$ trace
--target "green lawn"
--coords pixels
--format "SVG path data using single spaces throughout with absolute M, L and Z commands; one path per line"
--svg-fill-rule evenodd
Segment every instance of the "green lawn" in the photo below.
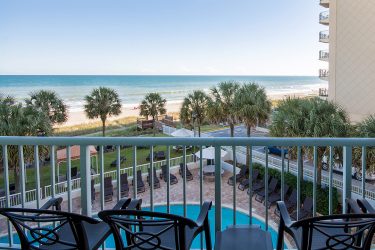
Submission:
M 41 186 L 49 185 L 51 182 L 50 178 L 51 174 L 51 169 L 50 165 L 46 165 L 40 168 Z M 133 147 L 129 148 L 123 149 L 120 152 L 121 156 L 125 156 L 126 160 L 124 164 L 121 165 L 121 168 L 125 168 L 132 167 L 133 157 Z M 117 152 L 109 152 L 104 154 L 104 162 L 105 172 L 109 171 L 116 170 L 116 167 L 111 167 L 110 164 L 117 159 L 116 158 Z M 27 181 L 26 190 L 35 188 L 35 169 L 31 168 L 26 170 L 27 176 Z M 149 162 L 145 160 L 151 151 L 148 149 L 137 149 L 137 165 L 141 165 Z M 66 175 L 66 163 L 64 162 L 60 164 L 59 173 L 64 176 Z M 164 151 L 166 154 L 166 146 L 154 146 L 154 152 L 160 151 Z M 178 152 L 178 153 L 171 149 L 171 158 L 182 156 L 182 152 Z M 14 183 L 14 177 L 13 170 L 9 170 L 9 183 Z M 72 160 L 72 167 L 79 167 L 79 159 L 75 160 Z M 95 157 L 92 157 L 92 168 L 96 170 L 96 161 Z M 3 180 L 3 174 L 0 174 L 0 187 L 4 187 Z M 192 153 L 191 150 L 186 152 L 188 154 Z M 56 176 L 58 175 L 56 167 Z M 159 137 L 162 135 L 158 135 Z

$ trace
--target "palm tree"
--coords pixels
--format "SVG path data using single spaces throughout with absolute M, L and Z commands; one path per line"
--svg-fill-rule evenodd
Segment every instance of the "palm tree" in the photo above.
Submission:
M 214 100 L 210 104 L 208 110 L 208 115 L 209 119 L 215 122 L 225 122 L 229 124 L 230 128 L 230 134 L 232 138 L 234 135 L 234 125 L 238 120 L 236 115 L 235 96 L 240 86 L 238 82 L 232 81 L 225 82 L 218 83 L 218 87 L 213 87 L 211 90 L 211 94 Z
M 357 131 L 357 135 L 361 137 L 370 138 L 375 138 L 375 115 L 371 115 L 361 122 L 358 126 Z M 366 169 L 372 173 L 375 171 L 375 147 L 367 147 L 366 150 Z M 357 167 L 362 165 L 362 148 L 358 147 L 355 147 L 353 151 L 354 151 L 353 160 L 354 158 L 354 163 Z
M 345 111 L 335 103 L 318 98 L 304 99 L 297 99 L 289 98 L 281 102 L 274 116 L 270 131 L 270 136 L 289 137 L 344 137 L 348 135 L 350 130 L 350 125 L 348 117 Z M 317 161 L 318 163 L 318 173 L 317 178 L 319 186 L 321 182 L 322 157 L 326 153 L 327 149 L 326 147 L 317 147 L 318 155 Z M 312 148 L 303 148 L 311 159 L 313 154 Z M 293 150 L 290 155 L 291 157 Z
M 85 112 L 89 119 L 99 118 L 102 122 L 102 132 L 103 138 L 105 135 L 106 121 L 108 117 L 113 116 L 111 115 L 118 116 L 121 112 L 121 101 L 117 92 L 113 89 L 105 87 L 100 87 L 93 90 L 90 95 L 85 96 L 85 102 L 84 108 Z
M 30 94 L 30 98 L 25 99 L 26 105 L 35 107 L 35 108 L 40 110 L 45 113 L 48 117 L 52 125 L 59 124 L 63 123 L 67 121 L 67 107 L 63 100 L 60 98 L 56 92 L 47 90 L 39 90 L 41 91 L 34 92 Z
M 189 125 L 190 127 L 194 127 L 194 123 L 196 123 L 198 130 L 198 135 L 200 138 L 201 132 L 201 126 L 205 120 L 207 116 L 207 111 L 210 100 L 208 96 L 202 91 L 196 90 L 189 94 L 184 99 L 180 112 L 180 118 L 181 122 L 185 125 Z
M 236 114 L 239 118 L 245 125 L 247 129 L 247 136 L 250 137 L 251 133 L 251 128 L 255 127 L 259 123 L 264 123 L 268 120 L 271 109 L 271 103 L 268 99 L 266 94 L 265 89 L 254 83 L 248 83 L 243 85 L 242 85 L 240 89 L 236 92 L 235 97 L 235 106 L 237 110 Z M 250 164 L 250 147 L 247 147 L 246 158 L 246 163 L 248 167 Z
M 166 114 L 166 109 L 165 107 L 166 99 L 162 98 L 160 94 L 158 93 L 150 93 L 145 96 L 145 97 L 140 106 L 140 115 L 146 117 L 147 120 L 150 115 L 152 117 L 153 125 L 153 134 L 155 137 L 156 122 L 158 118 L 159 115 L 163 115 Z
M 6 97 L 0 96 L 0 134 L 3 136 L 37 136 L 41 134 L 48 135 L 51 133 L 52 129 L 51 123 L 48 116 L 43 112 L 32 106 L 24 106 L 20 103 L 17 103 L 13 97 Z M 10 145 L 8 148 L 8 163 L 10 168 L 14 170 L 14 177 L 17 191 L 19 190 L 20 182 L 19 155 L 19 150 L 18 146 Z M 31 162 L 33 159 L 33 147 L 28 146 L 24 146 L 24 158 L 25 162 Z M 40 147 L 40 151 L 46 156 L 48 154 L 48 150 L 44 147 Z

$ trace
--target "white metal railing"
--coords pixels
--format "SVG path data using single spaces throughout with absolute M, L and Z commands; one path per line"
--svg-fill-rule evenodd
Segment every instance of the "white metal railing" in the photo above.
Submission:
M 68 181 L 64 181 L 62 182 L 56 183 L 55 188 L 56 195 L 66 193 L 68 188 Z M 17 193 L 10 195 L 10 206 L 19 206 L 22 202 L 21 193 Z M 34 202 L 36 199 L 36 189 L 26 190 L 26 202 Z M 81 178 L 71 179 L 71 186 L 72 191 L 77 190 L 81 188 Z M 43 189 L 39 190 L 41 191 L 41 197 L 44 189 L 44 197 L 51 197 L 52 194 L 51 185 L 47 185 Z M 117 181 L 117 174 L 116 170 L 111 170 L 113 171 L 108 171 L 104 173 L 104 177 L 111 177 L 113 181 Z M 143 174 L 147 173 L 150 164 L 146 164 L 138 165 L 136 170 L 141 170 Z M 171 166 L 177 166 L 182 161 L 182 157 L 177 157 L 170 159 Z M 160 170 L 161 166 L 166 165 L 166 160 L 162 160 L 154 162 L 154 167 Z M 121 175 L 126 172 L 129 176 L 132 176 L 132 168 L 124 168 L 120 170 Z M 0 207 L 6 207 L 6 196 L 0 198 Z M 90 176 L 95 179 L 95 184 L 101 183 L 100 182 L 99 178 L 101 174 L 95 174 Z M 186 162 L 189 163 L 193 162 L 194 158 L 193 155 L 186 155 Z
M 325 61 L 329 60 L 329 52 L 325 50 L 321 50 L 320 52 L 319 50 L 319 59 Z
M 327 24 L 329 21 L 329 11 L 323 11 L 325 12 L 321 12 L 319 16 L 319 19 L 320 23 L 325 24 Z
M 319 41 L 321 42 L 325 42 L 323 43 L 329 42 L 329 31 L 327 30 L 325 31 L 321 31 L 319 34 Z
M 114 138 L 76 137 L 69 138 L 59 137 L 0 137 L 0 143 L 3 155 L 3 173 L 5 192 L 5 206 L 8 207 L 17 202 L 23 208 L 29 199 L 35 199 L 38 207 L 42 198 L 41 192 L 29 193 L 26 189 L 24 161 L 25 162 L 24 146 L 33 146 L 35 154 L 35 159 L 39 159 L 39 146 L 49 147 L 50 151 L 50 168 L 51 180 L 50 187 L 44 190 L 45 194 L 55 196 L 61 192 L 67 193 L 68 210 L 72 211 L 72 189 L 80 186 L 80 202 L 82 214 L 92 216 L 91 183 L 92 176 L 91 171 L 90 145 L 99 145 L 99 173 L 94 177 L 100 186 L 100 207 L 104 210 L 104 176 L 108 174 L 114 176 L 117 190 L 117 199 L 121 198 L 120 188 L 121 184 L 120 178 L 115 178 L 125 171 L 131 171 L 131 175 L 141 168 L 150 168 L 151 172 L 163 164 L 167 166 L 167 177 L 172 165 L 181 163 L 184 168 L 188 162 L 195 157 L 187 155 L 187 148 L 192 146 L 200 149 L 198 165 L 199 175 L 199 198 L 201 205 L 203 201 L 203 150 L 209 146 L 213 147 L 212 157 L 214 161 L 215 171 L 214 196 L 215 232 L 220 231 L 222 227 L 222 184 L 221 171 L 222 148 L 226 147 L 227 152 L 234 148 L 236 152 L 232 152 L 234 162 L 232 171 L 236 173 L 236 167 L 238 152 L 243 155 L 245 147 L 249 147 L 253 154 L 248 167 L 252 170 L 254 161 L 262 161 L 265 169 L 264 179 L 267 180 L 269 168 L 278 168 L 281 173 L 281 190 L 284 186 L 285 158 L 283 153 L 281 159 L 269 156 L 267 147 L 278 147 L 284 150 L 290 147 L 297 147 L 297 163 L 290 162 L 289 170 L 294 171 L 298 177 L 302 170 L 301 162 L 303 158 L 302 147 L 311 147 L 314 152 L 313 166 L 309 169 L 304 169 L 305 177 L 312 179 L 313 193 L 313 215 L 316 215 L 317 203 L 317 182 L 318 160 L 317 153 L 318 147 L 327 147 L 329 151 L 329 163 L 334 164 L 334 148 L 341 148 L 343 152 L 343 177 L 341 181 L 332 177 L 333 167 L 330 167 L 329 175 L 322 178 L 322 182 L 328 186 L 329 193 L 329 212 L 332 213 L 332 191 L 335 186 L 341 188 L 342 208 L 346 211 L 345 199 L 359 193 L 364 197 L 374 197 L 366 188 L 364 177 L 360 188 L 365 191 L 352 187 L 352 153 L 353 147 L 362 147 L 362 176 L 366 176 L 366 147 L 375 147 L 375 138 L 262 138 L 258 137 L 244 138 L 182 138 L 132 137 L 126 138 L 118 137 Z M 20 165 L 20 196 L 14 199 L 9 190 L 9 172 L 8 145 L 17 145 Z M 62 182 L 56 183 L 56 150 L 58 146 L 65 146 L 67 151 L 67 183 Z M 78 145 L 80 149 L 80 178 L 73 180 L 70 175 L 71 167 L 71 159 L 70 150 L 72 145 Z M 115 145 L 116 167 L 116 172 L 104 173 L 105 145 Z M 131 146 L 132 160 L 131 169 L 121 170 L 121 149 L 123 145 Z M 150 163 L 139 166 L 137 162 L 137 146 L 145 146 L 150 148 Z M 154 147 L 159 145 L 166 146 L 166 160 L 159 163 L 154 161 Z M 188 199 L 186 175 L 182 180 L 183 212 L 186 217 Z M 300 213 L 301 201 L 301 180 L 296 177 L 297 201 L 296 210 L 298 218 Z M 154 177 L 150 174 L 150 187 L 147 195 L 150 199 L 150 209 L 153 210 L 154 202 Z M 39 189 L 41 184 L 39 160 L 35 161 L 35 189 Z M 183 146 L 182 155 L 179 159 L 170 159 L 172 146 Z M 233 221 L 236 225 L 236 186 L 233 186 Z M 168 179 L 166 188 L 167 211 L 170 212 L 170 184 Z M 137 198 L 137 175 L 133 175 L 132 197 Z M 268 207 L 268 181 L 265 182 L 265 207 Z M 248 211 L 250 218 L 253 216 L 251 195 L 250 194 Z M 269 210 L 265 209 L 265 225 L 268 230 L 269 218 Z M 265 154 L 252 150 L 256 147 L 266 147 Z M 248 190 L 252 193 L 252 181 Z M 9 226 L 8 234 L 13 235 Z M 184 176 L 187 171 L 182 171 Z M 251 170 L 248 178 L 251 178 Z

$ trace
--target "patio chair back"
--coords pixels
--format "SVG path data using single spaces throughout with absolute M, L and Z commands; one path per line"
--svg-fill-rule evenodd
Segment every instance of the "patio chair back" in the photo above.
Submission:
M 76 167 L 72 167 L 71 170 L 71 178 L 75 178 L 78 177 L 78 168 Z
M 274 178 L 272 178 L 269 184 L 268 191 L 270 193 L 274 192 L 275 191 L 278 184 L 278 179 Z
M 117 249 L 174 249 L 178 250 L 183 249 L 189 249 L 191 242 L 188 241 L 187 230 L 198 227 L 197 223 L 190 219 L 175 215 L 156 212 L 145 211 L 125 210 L 117 211 L 111 210 L 100 211 L 98 215 L 101 219 L 110 225 L 114 238 Z M 123 237 L 121 231 L 125 232 L 126 237 Z
M 9 208 L 0 208 L 0 214 L 8 218 L 16 230 L 20 240 L 21 248 L 24 249 L 52 249 L 56 246 L 56 249 L 89 249 L 88 238 L 83 227 L 83 223 L 95 224 L 99 223 L 97 220 L 77 214 L 58 211 L 35 209 Z
M 339 215 L 325 216 L 311 218 L 295 222 L 290 226 L 293 228 L 299 228 L 302 230 L 300 248 L 308 250 L 313 249 L 355 249 L 359 250 L 366 249 L 371 249 L 371 245 L 375 230 L 375 214 L 343 214 Z

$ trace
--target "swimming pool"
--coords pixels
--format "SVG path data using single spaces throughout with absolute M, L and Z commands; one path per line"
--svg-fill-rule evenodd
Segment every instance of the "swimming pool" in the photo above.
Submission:
M 230 208 L 222 207 L 222 229 L 224 229 L 228 226 L 233 225 L 233 210 Z M 189 204 L 191 205 L 187 205 L 187 217 L 194 220 L 198 217 L 200 210 L 200 205 L 193 205 Z M 215 221 L 215 207 L 213 206 L 209 213 L 209 217 L 211 232 L 211 237 L 213 244 L 215 239 L 214 235 Z M 243 224 L 245 225 L 249 223 L 249 216 L 242 212 L 237 210 L 236 215 L 237 225 Z M 170 205 L 170 211 L 172 214 L 183 215 L 183 205 Z M 273 228 L 269 227 L 269 231 L 271 234 L 273 245 L 276 248 L 277 236 L 277 232 Z M 114 240 L 111 235 L 106 241 L 106 247 L 111 248 L 115 248 Z M 164 205 L 154 206 L 154 211 L 161 212 L 167 212 L 167 207 Z M 194 241 L 192 245 L 192 249 L 200 249 L 200 235 Z M 252 223 L 256 224 L 261 226 L 261 228 L 265 229 L 265 225 L 263 221 L 257 220 L 259 219 L 252 217 Z M 0 237 L 0 243 L 7 243 L 8 241 L 7 237 Z M 14 241 L 17 245 L 20 241 L 15 234 Z M 150 208 L 144 207 L 143 210 L 147 210 Z

